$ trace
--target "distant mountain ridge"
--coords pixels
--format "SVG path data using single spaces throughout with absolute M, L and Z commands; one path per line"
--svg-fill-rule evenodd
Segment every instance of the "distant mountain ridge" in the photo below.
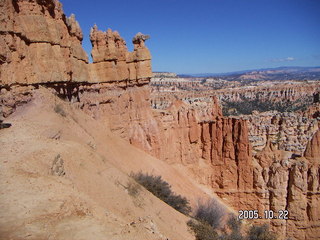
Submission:
M 320 80 L 320 66 L 312 67 L 306 67 L 294 66 L 292 67 L 286 67 L 268 68 L 247 70 L 231 72 L 223 73 L 211 73 L 189 74 L 180 74 L 177 76 L 184 77 L 201 77 L 205 78 L 210 77 L 219 77 L 226 80 L 256 80 L 254 81 L 263 80 Z

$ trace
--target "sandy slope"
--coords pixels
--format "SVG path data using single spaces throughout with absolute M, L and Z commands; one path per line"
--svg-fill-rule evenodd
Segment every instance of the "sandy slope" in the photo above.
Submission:
M 177 170 L 137 149 L 108 131 L 105 126 L 86 115 L 79 109 L 75 109 L 68 103 L 64 102 L 57 98 L 46 89 L 40 89 L 32 102 L 18 109 L 7 121 L 12 123 L 12 128 L 0 130 L 0 235 L 0 239 L 159 239 L 195 239 L 188 231 L 186 224 L 188 218 L 173 209 L 142 188 L 137 196 L 132 196 L 128 193 L 127 186 L 131 179 L 127 176 L 131 171 L 136 172 L 140 170 L 160 175 L 166 180 L 172 184 L 175 191 L 188 197 L 192 201 L 205 196 L 204 192 L 189 179 Z M 66 116 L 55 113 L 54 108 L 57 104 L 61 106 Z

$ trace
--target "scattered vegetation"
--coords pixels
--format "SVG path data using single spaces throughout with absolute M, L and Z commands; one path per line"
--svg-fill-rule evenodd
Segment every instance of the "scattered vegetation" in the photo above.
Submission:
M 276 235 L 269 230 L 269 226 L 266 224 L 259 226 L 254 225 L 249 229 L 247 239 L 250 240 L 275 240 L 277 239 Z
M 131 182 L 130 180 L 127 184 L 126 188 L 128 192 L 129 195 L 133 197 L 137 197 L 139 194 L 141 190 L 141 185 L 140 185 L 134 181 L 132 180 Z
M 224 240 L 277 240 L 276 235 L 270 231 L 268 225 L 264 225 L 260 226 L 253 225 L 249 230 L 246 235 L 242 235 L 241 228 L 241 221 L 234 214 L 230 214 L 227 217 L 227 212 L 224 206 L 222 206 L 216 199 L 212 199 L 204 203 L 199 204 L 195 212 L 194 219 L 187 222 L 187 224 L 194 233 L 197 240 L 217 240 L 215 239 Z M 227 227 L 220 225 L 224 222 L 227 222 Z
M 248 231 L 246 235 L 242 235 L 241 228 L 241 221 L 233 214 L 227 215 L 227 209 L 215 199 L 212 199 L 203 203 L 200 202 L 195 210 L 194 217 L 186 223 L 192 232 L 193 231 L 197 240 L 277 240 L 276 234 L 270 231 L 268 225 L 257 226 L 253 225 Z M 171 190 L 171 186 L 159 176 L 151 175 L 140 172 L 138 173 L 131 173 L 131 177 L 136 181 L 129 181 L 126 188 L 130 196 L 136 197 L 140 195 L 141 185 L 157 197 L 180 212 L 186 215 L 190 214 L 191 210 L 188 200 L 180 195 L 177 195 Z M 227 222 L 227 227 L 221 225 L 223 222 Z
M 241 220 L 237 218 L 234 214 L 231 214 L 229 218 L 227 223 L 230 228 L 232 231 L 233 232 L 239 232 L 241 228 L 241 224 L 242 224 Z
M 219 237 L 216 231 L 210 225 L 205 222 L 191 220 L 187 222 L 187 224 L 192 231 L 194 232 L 196 239 L 197 240 L 218 240 L 219 238 Z
M 61 104 L 56 104 L 54 108 L 54 111 L 59 114 L 63 117 L 66 117 L 67 115 L 63 108 Z
M 178 211 L 186 215 L 187 215 L 191 212 L 191 208 L 188 200 L 180 195 L 176 195 L 171 189 L 171 186 L 159 176 L 157 176 L 146 174 L 140 172 L 136 174 L 131 173 L 131 177 L 132 177 L 140 184 L 149 191 L 157 197 Z
M 232 233 L 226 234 L 226 233 L 221 236 L 220 235 L 220 240 L 245 240 L 241 233 L 241 220 L 239 220 L 234 214 L 230 214 L 227 223 L 228 227 L 231 232 Z
M 223 104 L 223 115 L 225 116 L 236 115 L 241 115 L 241 114 L 245 115 L 252 114 L 253 111 L 257 111 L 262 112 L 275 110 L 279 112 L 292 112 L 300 110 L 304 110 L 308 106 L 308 102 L 303 101 L 299 100 L 291 102 L 276 102 L 268 101 L 252 100 L 242 99 L 244 100 L 240 102 L 224 101 Z M 311 100 L 310 103 L 312 102 Z
M 217 200 L 213 199 L 210 200 L 204 203 L 199 203 L 195 213 L 195 218 L 200 221 L 203 222 L 207 223 L 209 225 L 214 229 L 218 228 L 221 222 L 222 218 L 226 215 L 226 211 L 224 207 Z
M 224 236 L 219 236 L 217 231 L 222 221 L 222 218 L 226 216 L 226 210 L 216 199 L 212 199 L 206 202 L 199 202 L 194 215 L 194 220 L 187 221 L 187 224 L 194 233 L 197 240 L 220 240 Z

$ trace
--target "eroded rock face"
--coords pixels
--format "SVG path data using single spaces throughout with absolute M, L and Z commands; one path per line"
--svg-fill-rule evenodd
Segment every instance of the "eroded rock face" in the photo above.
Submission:
M 297 100 L 312 98 L 313 94 L 319 91 L 320 87 L 318 83 L 312 83 L 308 84 L 302 83 L 297 83 L 293 84 L 289 83 L 276 83 L 271 85 L 270 83 L 266 83 L 266 85 L 261 84 L 259 87 L 259 85 L 254 88 L 250 87 L 233 88 L 229 89 L 223 89 L 219 90 L 219 99 L 223 101 L 241 102 L 245 99 L 246 100 L 254 100 L 265 101 L 276 102 L 283 101 L 281 102 L 289 101 L 293 102 Z
M 281 113 L 276 111 L 270 111 L 266 112 L 255 112 L 251 115 L 245 115 L 240 117 L 249 121 L 249 138 L 253 147 L 254 153 L 261 151 L 266 145 L 268 140 L 272 141 L 275 144 L 282 150 L 289 151 L 297 155 L 303 156 L 307 143 L 318 128 L 317 120 L 306 116 L 300 112 Z
M 307 145 L 304 155 L 307 158 L 313 161 L 314 163 L 319 164 L 320 162 L 320 130 L 318 130 L 314 135 L 311 140 Z
M 98 30 L 96 26 L 91 29 L 90 37 L 93 47 L 92 53 L 94 64 L 88 64 L 88 58 L 81 45 L 83 37 L 81 29 L 74 15 L 67 17 L 63 14 L 61 3 L 55 0 L 39 1 L 34 0 L 30 1 L 15 1 L 5 0 L 1 2 L 1 17 L 0 62 L 1 77 L 0 81 L 1 86 L 10 86 L 14 84 L 40 84 L 66 82 L 96 82 L 119 81 L 139 81 L 140 84 L 148 83 L 152 75 L 151 68 L 151 56 L 149 51 L 145 46 L 144 41 L 149 38 L 140 33 L 135 36 L 133 40 L 134 46 L 134 52 L 128 52 L 125 41 L 120 36 L 118 32 L 112 32 L 110 29 L 105 33 Z M 19 72 L 15 70 L 19 68 Z
M 73 15 L 69 19 L 63 14 L 61 4 L 57 1 L 52 0 L 44 1 L 13 1 L 5 0 L 0 2 L 1 16 L 1 38 L 0 47 L 1 63 L 0 68 L 1 74 L 0 81 L 0 85 L 24 84 L 33 84 L 54 82 L 81 81 L 86 81 L 89 77 L 87 69 L 88 58 L 81 45 L 82 39 L 82 32 L 78 24 Z
M 0 2 L 1 19 L 0 34 L 0 101 L 3 106 L 1 115 L 7 116 L 13 112 L 16 107 L 29 101 L 32 97 L 32 92 L 40 86 L 52 87 L 56 89 L 61 96 L 65 96 L 70 100 L 75 98 L 79 102 L 79 86 L 87 86 L 93 83 L 101 83 L 110 82 L 108 89 L 115 84 L 122 89 L 136 85 L 144 85 L 148 83 L 152 75 L 151 64 L 151 55 L 144 42 L 148 37 L 140 33 L 133 38 L 134 52 L 128 52 L 125 41 L 120 37 L 119 33 L 109 30 L 105 33 L 98 30 L 96 26 L 92 28 L 90 38 L 93 46 L 92 53 L 94 63 L 89 64 L 87 56 L 81 45 L 83 37 L 81 29 L 73 14 L 69 18 L 63 14 L 61 2 L 54 0 L 38 1 L 34 0 L 28 1 L 16 1 L 4 0 Z
M 249 196 L 246 192 L 252 191 L 253 168 L 251 154 L 251 150 L 248 135 L 247 123 L 246 120 L 226 118 L 222 116 L 221 110 L 218 104 L 217 98 L 213 98 L 206 103 L 211 107 L 205 108 L 198 101 L 188 104 L 183 101 L 179 100 L 174 101 L 169 108 L 155 111 L 155 118 L 157 121 L 157 130 L 153 137 L 160 137 L 150 142 L 155 143 L 151 149 L 150 153 L 160 159 L 176 166 L 183 166 L 186 171 L 195 179 L 200 183 L 209 186 L 227 202 L 234 207 L 251 207 L 254 201 L 247 201 Z
M 125 41 L 120 36 L 118 32 L 112 32 L 111 28 L 105 32 L 99 31 L 95 25 L 91 30 L 90 35 L 90 39 L 93 47 L 92 51 L 93 63 L 91 66 L 91 78 L 90 82 L 111 82 L 116 80 L 121 81 L 127 80 L 132 81 L 137 81 L 139 84 L 144 83 L 148 83 L 152 74 L 151 67 L 151 56 L 149 51 L 146 47 L 144 43 L 148 38 L 144 34 L 139 33 L 133 38 L 134 50 L 133 52 L 128 52 Z
M 320 184 L 319 173 L 320 169 L 318 160 L 317 163 L 310 155 L 308 149 L 318 149 L 319 143 L 314 139 L 318 139 L 316 134 L 309 143 L 304 157 L 296 157 L 292 156 L 292 152 L 288 151 L 279 150 L 277 144 L 273 143 L 269 140 L 265 148 L 255 156 L 254 161 L 256 162 L 254 172 L 254 189 L 257 195 L 262 195 L 256 200 L 259 202 L 258 206 L 261 211 L 268 210 L 272 210 L 277 213 L 280 210 L 288 210 L 289 221 L 277 220 L 270 220 L 270 223 L 273 228 L 282 238 L 305 239 L 317 239 L 320 230 L 318 225 L 319 219 L 319 207 L 320 202 L 319 193 L 319 182 Z

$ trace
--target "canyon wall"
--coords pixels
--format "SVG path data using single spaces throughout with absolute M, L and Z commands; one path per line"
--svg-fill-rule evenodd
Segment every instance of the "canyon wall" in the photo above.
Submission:
M 261 211 L 272 209 L 276 211 L 288 209 L 290 213 L 290 221 L 276 220 L 269 221 L 282 237 L 291 236 L 297 231 L 297 239 L 315 239 L 320 231 L 317 221 L 319 201 L 319 132 L 311 140 L 307 138 L 303 140 L 307 149 L 304 157 L 294 157 L 290 149 L 279 149 L 266 139 L 259 154 L 253 156 L 249 137 L 250 131 L 249 119 L 223 117 L 217 98 L 200 92 L 198 96 L 188 93 L 177 97 L 172 95 L 151 101 L 149 82 L 152 76 L 151 65 L 151 55 L 144 43 L 149 37 L 139 33 L 133 38 L 134 52 L 128 52 L 125 41 L 120 37 L 119 33 L 109 30 L 102 32 L 95 26 L 91 29 L 90 38 L 93 47 L 92 51 L 93 63 L 89 64 L 86 55 L 81 46 L 82 36 L 81 30 L 73 15 L 68 19 L 62 12 L 61 4 L 55 0 L 37 1 L 17 1 L 1 0 L 0 5 L 1 9 L 0 70 L 0 98 L 2 113 L 5 117 L 12 113 L 18 106 L 30 101 L 38 88 L 46 87 L 105 124 L 114 132 L 132 144 L 188 173 L 201 184 L 208 186 L 212 189 L 227 203 L 235 209 L 252 210 L 257 209 Z M 272 97 L 282 96 L 292 100 L 292 90 L 282 91 L 270 92 Z M 243 90 L 244 95 L 254 97 L 257 92 Z M 236 100 L 238 92 L 232 92 L 232 99 Z M 257 135 L 262 135 L 264 130 L 258 128 Z M 305 131 L 308 126 L 302 127 L 301 131 Z M 264 98 L 268 98 L 268 93 L 264 93 Z M 297 149 L 302 152 L 302 148 L 297 145 Z

